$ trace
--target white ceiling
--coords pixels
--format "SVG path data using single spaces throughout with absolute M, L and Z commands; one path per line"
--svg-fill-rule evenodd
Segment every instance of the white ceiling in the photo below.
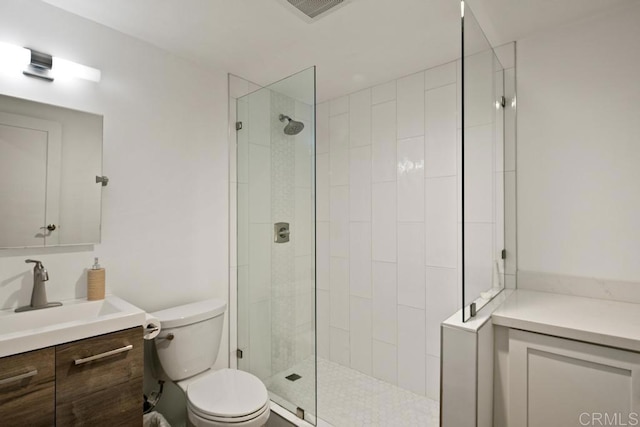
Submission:
M 307 22 L 291 11 L 285 0 L 43 0 L 51 4 L 143 40 L 201 65 L 230 72 L 262 85 L 268 84 L 313 65 L 317 66 L 317 89 L 319 102 L 452 60 L 460 56 L 459 14 L 459 0 L 349 0 L 347 4 L 311 23 Z M 490 41 L 495 45 L 519 39 L 541 30 L 597 13 L 619 4 L 637 0 L 468 0 Z
M 493 46 L 498 46 L 505 43 L 526 38 L 543 31 L 566 24 L 588 18 L 619 6 L 637 1 L 638 0 L 467 0 L 471 7 L 486 36 Z

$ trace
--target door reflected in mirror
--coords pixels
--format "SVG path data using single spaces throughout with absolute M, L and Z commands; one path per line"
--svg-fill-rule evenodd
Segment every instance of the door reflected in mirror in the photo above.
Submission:
M 15 248 L 93 244 L 100 243 L 102 183 L 96 180 L 96 176 L 102 176 L 102 150 L 103 116 L 12 97 L 0 95 L 0 248 Z

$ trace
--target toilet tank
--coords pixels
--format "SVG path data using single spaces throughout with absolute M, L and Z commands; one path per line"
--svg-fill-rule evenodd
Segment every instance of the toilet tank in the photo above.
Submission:
M 171 380 L 176 381 L 191 377 L 208 369 L 215 363 L 221 342 L 226 306 L 226 301 L 215 299 L 210 299 L 202 301 L 170 308 L 152 313 L 150 314 L 159 319 L 161 326 L 161 332 L 155 340 L 155 344 L 159 361 L 163 370 Z M 172 340 L 167 338 L 173 336 Z

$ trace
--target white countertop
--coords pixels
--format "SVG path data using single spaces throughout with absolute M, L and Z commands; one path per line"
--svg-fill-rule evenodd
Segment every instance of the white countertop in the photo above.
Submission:
M 0 357 L 21 353 L 86 338 L 143 325 L 145 321 L 145 312 L 129 303 L 113 295 L 108 295 L 105 299 L 96 301 L 88 301 L 84 298 L 64 301 L 62 306 L 18 313 L 11 309 L 0 311 Z
M 624 349 L 640 352 L 640 304 L 628 303 L 591 298 L 524 290 L 515 290 L 492 315 L 492 323 L 496 325 L 519 329 Z

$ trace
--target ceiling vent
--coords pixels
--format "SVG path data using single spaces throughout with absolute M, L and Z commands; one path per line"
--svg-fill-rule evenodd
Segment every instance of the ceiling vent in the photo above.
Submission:
M 287 0 L 289 3 L 309 18 L 314 19 L 320 15 L 326 12 L 334 7 L 339 5 L 345 1 L 343 0 Z

